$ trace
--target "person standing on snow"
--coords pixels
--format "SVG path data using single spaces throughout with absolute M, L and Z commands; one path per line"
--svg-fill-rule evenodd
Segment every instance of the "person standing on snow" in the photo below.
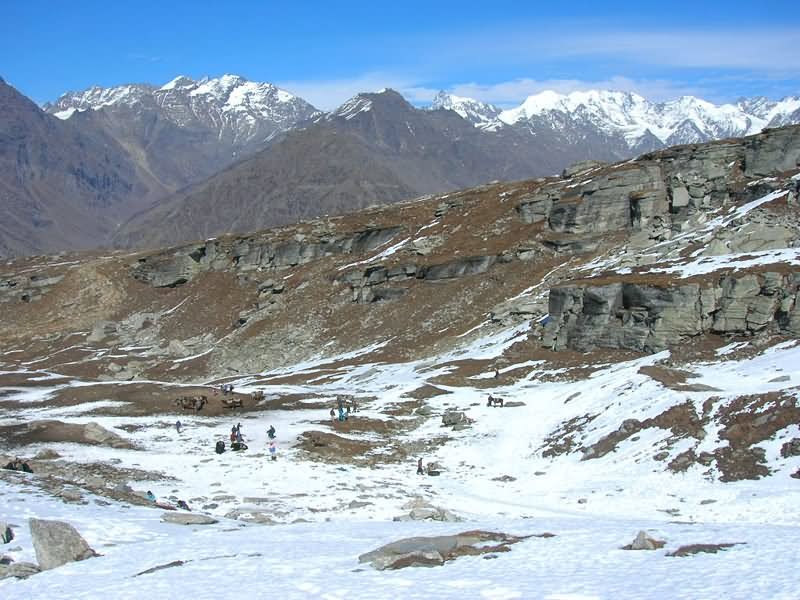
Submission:
M 277 458 L 277 449 L 275 441 L 270 441 L 269 446 L 269 451 L 271 460 L 276 460 Z
M 175 425 L 177 433 L 180 434 L 181 432 L 182 423 L 179 419 L 178 421 L 176 421 Z
M 271 440 L 275 438 L 276 432 L 274 426 L 270 425 L 270 427 L 267 431 L 268 436 Z
M 424 475 L 423 463 L 422 458 L 418 458 L 417 469 L 417 475 Z

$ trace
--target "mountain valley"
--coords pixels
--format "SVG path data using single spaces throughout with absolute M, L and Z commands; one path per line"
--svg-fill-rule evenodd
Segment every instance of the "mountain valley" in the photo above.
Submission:
M 293 214 L 302 221 L 245 233 L 224 233 L 162 249 L 98 251 L 22 257 L 0 263 L 0 428 L 4 463 L 19 455 L 29 461 L 33 475 L 0 469 L 0 519 L 13 524 L 17 547 L 0 546 L 13 563 L 34 563 L 35 552 L 23 518 L 57 515 L 74 524 L 101 555 L 21 579 L 0 579 L 0 591 L 55 597 L 76 597 L 153 592 L 175 582 L 200 599 L 217 593 L 225 577 L 256 586 L 259 572 L 269 569 L 271 591 L 290 597 L 376 597 L 404 589 L 420 597 L 595 597 L 791 597 L 797 586 L 791 563 L 800 463 L 799 340 L 800 328 L 800 126 L 771 128 L 752 136 L 652 150 L 631 161 L 578 163 L 559 175 L 491 183 L 407 200 L 402 189 L 423 172 L 403 180 L 379 152 L 437 153 L 432 140 L 413 146 L 441 124 L 458 138 L 481 131 L 447 110 L 429 122 L 392 91 L 360 98 L 281 140 L 308 155 L 302 135 L 324 129 L 330 157 L 351 154 L 384 183 L 369 189 L 376 200 L 398 191 L 392 202 L 338 215 Z M 269 169 L 291 174 L 291 161 L 281 163 L 272 146 L 228 170 L 253 178 Z M 227 182 L 213 178 L 182 198 L 224 197 Z M 214 453 L 238 422 L 249 449 Z M 406 130 L 385 128 L 384 103 L 405 112 Z M 370 552 L 400 537 L 405 550 L 392 558 Z M 640 532 L 653 540 L 643 553 L 623 549 Z M 176 501 L 189 501 L 192 519 L 176 525 Z M 277 430 L 278 459 L 270 460 L 269 425 Z M 176 227 L 166 215 L 147 227 Z M 238 208 L 247 221 L 255 224 L 254 209 Z M 338 402 L 354 411 L 337 419 Z M 415 476 L 420 458 L 430 467 Z

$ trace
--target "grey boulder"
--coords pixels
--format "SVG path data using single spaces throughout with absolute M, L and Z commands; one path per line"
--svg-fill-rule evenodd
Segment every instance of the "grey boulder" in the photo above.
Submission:
M 161 517 L 162 521 L 172 523 L 186 525 L 198 525 L 213 524 L 219 521 L 207 515 L 199 514 L 175 512 L 164 512 Z
M 430 537 L 411 537 L 387 544 L 372 551 L 359 556 L 359 562 L 368 563 L 377 570 L 394 569 L 416 566 L 432 567 L 441 565 L 460 556 L 485 554 L 499 551 L 504 552 L 509 550 L 508 546 L 525 538 L 495 532 L 477 531 L 470 531 L 454 535 L 449 535 Z
M 35 519 L 29 519 L 32 541 L 40 570 L 49 570 L 70 562 L 79 561 L 99 555 L 85 543 L 86 542 L 72 525 L 65 522 Z

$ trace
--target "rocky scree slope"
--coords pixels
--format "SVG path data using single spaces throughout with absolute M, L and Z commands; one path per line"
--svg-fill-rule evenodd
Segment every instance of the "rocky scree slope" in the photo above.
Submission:
M 581 164 L 556 177 L 487 186 L 241 236 L 230 235 L 164 250 L 127 254 L 23 259 L 2 265 L 0 326 L 6 368 L 30 363 L 65 376 L 110 381 L 197 382 L 265 372 L 310 361 L 333 361 L 315 370 L 313 380 L 334 382 L 340 372 L 363 364 L 398 365 L 420 360 L 431 373 L 427 386 L 454 389 L 497 384 L 474 379 L 481 373 L 512 364 L 504 380 L 537 383 L 535 365 L 550 365 L 553 379 L 581 381 L 604 365 L 664 349 L 680 348 L 680 359 L 659 353 L 645 376 L 677 402 L 649 419 L 593 425 L 601 439 L 591 442 L 588 425 L 599 417 L 576 400 L 574 414 L 547 436 L 538 452 L 552 456 L 580 452 L 589 460 L 603 456 L 645 428 L 667 428 L 682 440 L 716 423 L 735 444 L 712 459 L 693 451 L 669 468 L 678 470 L 700 461 L 716 460 L 731 478 L 763 476 L 762 462 L 752 446 L 797 421 L 792 391 L 742 398 L 732 394 L 700 411 L 679 408 L 692 384 L 681 383 L 680 360 L 720 360 L 714 350 L 732 341 L 746 342 L 750 350 L 777 342 L 796 340 L 800 226 L 796 205 L 800 167 L 800 126 L 771 130 L 748 138 L 672 148 L 621 164 Z M 459 349 L 473 340 L 511 329 L 517 332 L 502 356 L 464 358 Z M 696 391 L 701 402 L 712 399 L 713 390 Z M 148 385 L 125 393 L 152 393 Z

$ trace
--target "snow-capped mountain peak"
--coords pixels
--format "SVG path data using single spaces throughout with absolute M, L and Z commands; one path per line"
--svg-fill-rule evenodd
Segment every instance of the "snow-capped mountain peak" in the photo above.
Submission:
M 68 118 L 77 111 L 106 109 L 110 110 L 129 109 L 139 112 L 157 112 L 162 117 L 179 126 L 198 126 L 214 130 L 220 139 L 227 139 L 235 144 L 263 141 L 309 118 L 317 112 L 315 108 L 303 100 L 269 83 L 254 82 L 237 75 L 226 74 L 217 78 L 204 78 L 198 81 L 182 74 L 160 87 L 145 85 L 126 85 L 109 88 L 94 87 L 84 91 L 64 94 L 54 105 L 46 105 L 44 109 L 61 118 Z
M 197 82 L 186 76 L 180 75 L 175 78 L 160 88 L 159 87 L 159 91 L 167 91 L 172 90 L 178 88 L 183 88 L 196 86 Z
M 348 100 L 330 113 L 329 118 L 343 118 L 347 120 L 351 120 L 361 113 L 370 111 L 374 104 L 367 94 L 358 94 Z M 382 90 L 376 93 L 384 93 Z
M 497 124 L 497 119 L 502 111 L 496 106 L 470 98 L 455 95 L 440 91 L 435 97 L 430 108 L 433 110 L 440 109 L 452 110 L 477 127 L 484 128 L 488 125 Z
M 109 88 L 94 86 L 80 92 L 68 92 L 62 95 L 55 104 L 47 104 L 44 108 L 59 118 L 66 119 L 77 111 L 83 111 L 92 109 L 96 110 L 110 106 L 134 106 L 153 92 L 154 87 L 146 84 L 127 84 Z
M 591 128 L 604 134 L 620 137 L 632 148 L 636 147 L 644 136 L 652 135 L 662 144 L 696 143 L 713 139 L 753 134 L 770 125 L 781 125 L 800 121 L 800 113 L 790 116 L 800 108 L 800 98 L 788 98 L 776 103 L 762 98 L 730 104 L 717 105 L 693 96 L 684 96 L 668 102 L 654 103 L 635 93 L 604 90 L 588 90 L 562 94 L 552 91 L 544 91 L 529 97 L 518 107 L 504 111 L 498 117 L 500 121 L 512 125 L 527 125 L 534 129 L 554 122 L 563 129 L 565 120 L 573 129 Z

